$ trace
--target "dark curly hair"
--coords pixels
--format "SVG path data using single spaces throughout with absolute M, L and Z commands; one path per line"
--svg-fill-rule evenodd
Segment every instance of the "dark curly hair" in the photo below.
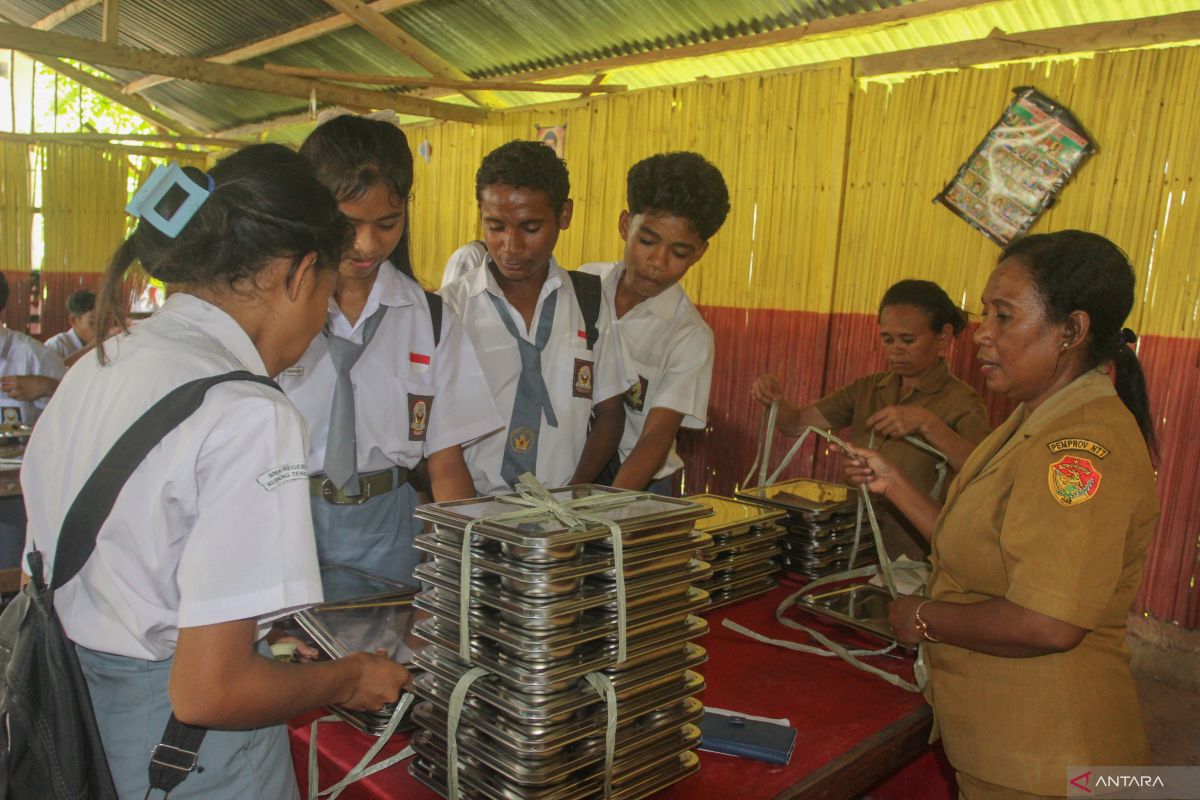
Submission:
M 1135 418 L 1150 450 L 1156 449 L 1145 378 L 1137 354 L 1129 345 L 1136 342 L 1136 336 L 1122 325 L 1132 309 L 1136 277 L 1128 258 L 1117 245 L 1101 235 L 1079 230 L 1064 230 L 1054 233 L 1030 235 L 1013 242 L 1003 252 L 999 260 L 1016 259 L 1028 270 L 1049 320 L 1062 323 L 1074 311 L 1085 311 L 1090 319 L 1086 365 L 1089 369 L 1112 361 L 1116 367 L 1115 385 L 1119 396 Z
M 541 191 L 546 194 L 549 204 L 556 215 L 561 215 L 570 194 L 570 184 L 568 171 L 565 162 L 557 156 L 549 146 L 537 141 L 513 140 L 493 150 L 485 156 L 476 174 L 475 186 L 477 203 L 481 201 L 483 189 L 491 186 L 504 185 Z
M 414 162 L 405 133 L 390 122 L 362 117 L 352 114 L 344 114 L 318 125 L 303 142 L 299 152 L 313 164 L 318 178 L 334 195 L 339 202 L 357 201 L 378 183 L 385 183 L 401 205 L 407 206 L 414 179 Z M 404 231 L 389 259 L 396 268 L 409 277 L 413 277 L 410 240 L 411 223 L 406 213 Z
M 931 329 L 937 334 L 947 325 L 951 325 L 954 335 L 958 335 L 966 328 L 967 320 L 965 312 L 952 301 L 944 290 L 937 284 L 931 281 L 912 279 L 906 279 L 893 284 L 885 293 L 879 305 L 879 313 L 889 306 L 902 305 L 912 306 L 922 310 L 928 316 Z
M 147 274 L 168 284 L 186 283 L 210 286 L 234 286 L 253 277 L 271 261 L 286 257 L 297 265 L 308 253 L 317 253 L 317 269 L 335 269 L 352 232 L 333 195 L 317 180 L 310 162 L 278 143 L 249 146 L 223 159 L 207 174 L 193 167 L 184 167 L 185 175 L 199 186 L 208 187 L 210 176 L 215 188 L 175 238 L 170 237 L 143 220 L 118 248 L 106 270 L 97 303 L 97 330 L 104 331 L 123 323 L 122 293 L 126 272 L 136 260 Z M 181 190 L 175 198 L 170 192 L 159 204 L 158 211 L 169 217 L 183 200 Z M 101 362 L 104 358 L 102 342 L 98 349 Z
M 638 162 L 630 168 L 627 177 L 627 208 L 633 215 L 649 212 L 673 215 L 689 219 L 696 234 L 706 241 L 720 229 L 730 209 L 728 189 L 719 169 L 696 152 L 671 152 L 653 155 Z

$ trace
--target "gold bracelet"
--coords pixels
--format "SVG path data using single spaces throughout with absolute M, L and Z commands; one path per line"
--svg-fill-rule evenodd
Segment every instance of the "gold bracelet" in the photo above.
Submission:
M 933 600 L 926 600 L 918 605 L 914 613 L 914 626 L 923 639 L 930 642 L 937 643 L 941 641 L 930 634 L 927 622 L 921 616 L 920 611 Z

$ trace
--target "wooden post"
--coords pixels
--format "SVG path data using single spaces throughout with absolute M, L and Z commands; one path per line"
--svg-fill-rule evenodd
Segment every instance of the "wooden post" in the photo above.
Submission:
M 103 0 L 102 19 L 102 40 L 107 43 L 118 44 L 118 32 L 119 0 Z

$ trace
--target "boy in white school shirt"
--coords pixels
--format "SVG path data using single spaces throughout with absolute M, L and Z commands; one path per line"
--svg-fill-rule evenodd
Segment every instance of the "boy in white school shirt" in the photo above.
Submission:
M 93 344 L 96 337 L 96 326 L 95 295 L 91 290 L 82 289 L 69 294 L 66 304 L 70 328 L 47 339 L 45 345 L 59 356 L 64 361 L 79 351 Z
M 34 425 L 66 371 L 62 361 L 56 354 L 34 338 L 0 324 L 0 423 L 8 425 Z M 0 313 L 6 308 L 9 295 L 7 280 L 0 273 Z
M 621 396 L 628 386 L 619 348 L 611 328 L 611 317 L 596 282 L 583 274 L 578 296 L 575 281 L 551 256 L 560 231 L 569 226 L 572 210 L 566 166 L 550 148 L 538 142 L 512 141 L 486 155 L 476 176 L 476 191 L 488 253 L 485 264 L 440 290 L 449 308 L 460 317 L 477 351 L 498 410 L 506 420 L 505 428 L 466 447 L 463 452 L 477 489 L 488 494 L 507 493 L 520 475 L 529 470 L 548 488 L 593 481 L 615 452 L 625 422 Z
M 674 448 L 679 427 L 705 428 L 714 352 L 713 333 L 677 283 L 705 253 L 710 239 L 722 225 L 730 208 L 728 190 L 719 169 L 694 152 L 656 154 L 633 165 L 627 176 L 627 209 L 620 214 L 619 231 L 626 244 L 623 262 L 585 264 L 580 270 L 601 276 L 604 293 L 612 306 L 629 378 L 635 383 L 625 395 L 626 421 L 618 455 L 605 474 L 614 486 L 673 495 L 682 461 Z

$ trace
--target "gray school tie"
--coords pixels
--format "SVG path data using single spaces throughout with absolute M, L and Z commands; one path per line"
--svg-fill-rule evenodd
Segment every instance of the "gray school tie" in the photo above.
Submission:
M 491 292 L 486 293 L 504 324 L 517 343 L 522 364 L 508 430 L 500 475 L 511 488 L 522 474 L 528 472 L 536 474 L 537 452 L 543 411 L 549 427 L 557 427 L 558 423 L 542 373 L 541 354 L 550 337 L 557 300 L 557 290 L 544 300 L 533 344 L 521 336 L 505 304 Z
M 330 334 L 327 327 L 325 332 L 330 356 L 336 374 L 324 463 L 324 471 L 336 487 L 349 496 L 355 496 L 361 493 L 357 468 L 357 449 L 354 392 L 350 372 L 372 339 L 388 307 L 381 305 L 362 326 L 362 344 Z

